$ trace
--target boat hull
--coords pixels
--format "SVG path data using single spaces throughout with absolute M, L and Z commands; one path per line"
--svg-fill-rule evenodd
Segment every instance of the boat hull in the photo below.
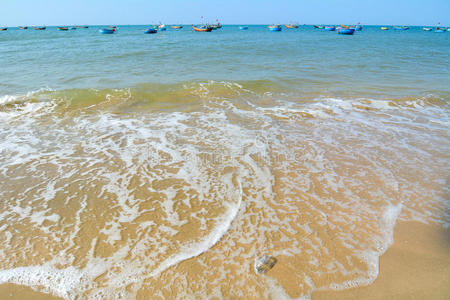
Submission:
M 114 29 L 102 28 L 104 29 L 100 29 L 99 32 L 101 34 L 112 34 L 116 31 Z
M 353 35 L 355 31 L 355 29 L 349 28 L 340 28 L 339 30 L 338 28 L 338 33 L 344 35 Z
M 282 29 L 281 26 L 270 26 L 268 27 L 270 31 L 274 32 L 278 32 L 283 30 Z
M 204 27 L 198 27 L 192 26 L 193 29 L 197 32 L 211 32 L 212 30 L 212 28 L 211 27 L 207 27 L 203 28 Z
M 328 31 L 335 31 L 336 29 L 336 27 L 325 27 L 325 30 Z
M 149 29 L 144 32 L 146 34 L 156 34 L 157 32 L 157 30 L 155 29 Z
M 390 29 L 387 27 L 380 27 L 382 28 L 380 29 L 385 31 Z
M 240 26 L 239 29 L 242 30 L 248 30 L 248 26 Z

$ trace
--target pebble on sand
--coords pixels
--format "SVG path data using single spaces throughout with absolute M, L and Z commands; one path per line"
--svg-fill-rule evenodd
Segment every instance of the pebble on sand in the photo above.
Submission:
M 272 269 L 275 264 L 277 263 L 277 259 L 274 257 L 266 255 L 264 255 L 255 259 L 255 271 L 262 274 L 266 273 L 268 270 Z

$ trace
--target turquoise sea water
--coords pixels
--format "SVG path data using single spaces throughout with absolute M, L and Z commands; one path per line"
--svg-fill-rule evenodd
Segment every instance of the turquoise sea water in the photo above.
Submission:
M 248 81 L 257 80 L 270 80 L 300 91 L 358 96 L 372 96 L 385 95 L 394 96 L 449 95 L 450 35 L 422 31 L 421 27 L 413 27 L 408 31 L 381 31 L 379 26 L 365 26 L 363 31 L 356 32 L 354 36 L 344 36 L 306 26 L 292 30 L 284 28 L 282 32 L 269 32 L 266 26 L 250 26 L 249 31 L 242 31 L 236 26 L 226 26 L 220 30 L 209 33 L 196 33 L 187 25 L 181 30 L 168 29 L 155 35 L 142 34 L 148 26 L 121 26 L 115 35 L 101 35 L 97 32 L 100 27 L 64 32 L 58 31 L 53 26 L 44 31 L 10 29 L 0 34 L 0 90 L 2 95 L 24 93 L 42 88 L 60 89 L 85 88 L 128 88 L 144 83 L 157 83 L 168 84 L 202 80 Z
M 195 33 L 191 27 L 145 35 L 146 26 L 120 26 L 114 35 L 102 35 L 93 27 L 64 32 L 50 26 L 44 31 L 10 29 L 0 32 L 0 283 L 20 284 L 68 299 L 150 299 L 270 299 L 309 298 L 314 290 L 349 288 L 372 283 L 378 276 L 378 258 L 392 245 L 396 221 L 417 221 L 448 227 L 450 223 L 449 175 L 450 171 L 450 33 L 423 32 L 418 26 L 406 31 L 381 31 L 379 26 L 366 26 L 352 37 L 307 27 L 270 33 L 266 26 L 251 26 L 245 32 L 232 25 L 210 33 Z M 275 257 L 277 264 L 264 275 L 255 271 L 255 262 L 264 255 Z

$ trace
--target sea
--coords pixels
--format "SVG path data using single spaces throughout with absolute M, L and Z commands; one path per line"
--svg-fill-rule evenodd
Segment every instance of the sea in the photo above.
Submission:
M 67 299 L 309 299 L 313 290 L 339 290 L 372 283 L 379 274 L 379 257 L 392 245 L 397 221 L 414 221 L 448 227 L 450 223 L 450 33 L 425 32 L 420 28 L 382 31 L 379 26 L 366 26 L 351 37 L 306 26 L 271 33 L 266 26 L 251 26 L 245 31 L 230 25 L 209 33 L 196 32 L 187 24 L 180 30 L 169 28 L 156 34 L 143 34 L 149 26 L 119 26 L 113 35 L 99 35 L 100 25 L 61 32 L 50 26 L 44 31 L 11 29 L 0 32 L 0 283 L 14 283 Z M 255 261 L 265 254 L 277 260 L 273 268 L 262 275 L 255 270 Z

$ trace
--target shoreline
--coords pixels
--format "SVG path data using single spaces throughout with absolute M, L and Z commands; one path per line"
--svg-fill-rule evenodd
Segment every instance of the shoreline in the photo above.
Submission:
M 394 235 L 394 244 L 380 258 L 380 267 L 379 276 L 372 284 L 339 291 L 331 290 L 312 292 L 312 300 L 334 299 L 447 299 L 450 295 L 450 230 L 437 225 L 428 225 L 413 221 L 398 221 Z M 56 300 L 61 298 L 35 291 L 29 287 L 12 284 L 1 284 L 0 293 L 5 299 Z
M 333 299 L 337 300 L 344 299 L 448 299 L 450 295 L 450 230 L 437 225 L 428 225 L 414 221 L 398 221 L 394 234 L 394 244 L 380 257 L 378 278 L 369 286 L 362 286 L 340 291 L 317 291 L 312 293 L 312 300 Z

